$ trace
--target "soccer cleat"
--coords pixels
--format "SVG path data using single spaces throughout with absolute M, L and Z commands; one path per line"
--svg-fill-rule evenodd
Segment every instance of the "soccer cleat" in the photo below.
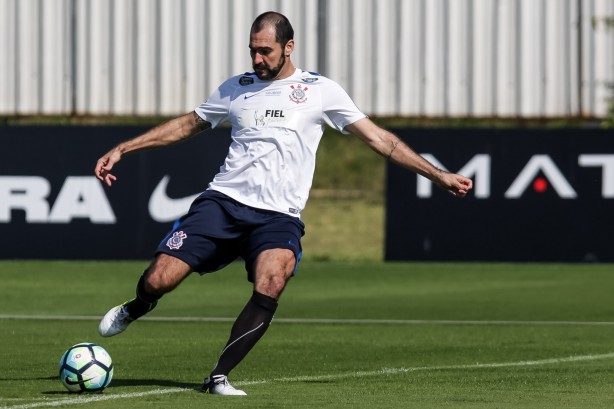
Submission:
M 214 375 L 213 377 L 205 379 L 202 389 L 203 392 L 217 395 L 234 396 L 243 396 L 247 395 L 244 391 L 234 388 L 228 381 L 226 375 Z
M 98 330 L 100 335 L 104 337 L 110 337 L 123 332 L 134 319 L 130 317 L 126 307 L 127 302 L 113 308 L 107 312 L 100 322 Z

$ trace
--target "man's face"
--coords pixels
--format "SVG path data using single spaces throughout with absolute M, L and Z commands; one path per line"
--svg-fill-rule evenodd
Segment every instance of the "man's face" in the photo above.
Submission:
M 265 26 L 262 30 L 256 33 L 251 33 L 249 47 L 252 60 L 252 65 L 255 72 L 259 79 L 264 80 L 273 80 L 278 76 L 286 61 L 285 52 L 284 48 L 276 41 L 274 28 L 270 26 Z

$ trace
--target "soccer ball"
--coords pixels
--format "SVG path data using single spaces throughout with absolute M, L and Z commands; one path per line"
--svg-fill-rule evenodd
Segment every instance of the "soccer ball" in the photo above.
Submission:
M 92 343 L 79 343 L 69 348 L 63 355 L 59 364 L 59 375 L 61 383 L 71 392 L 98 392 L 103 390 L 110 384 L 113 374 L 113 370 L 112 359 L 106 350 L 102 347 Z

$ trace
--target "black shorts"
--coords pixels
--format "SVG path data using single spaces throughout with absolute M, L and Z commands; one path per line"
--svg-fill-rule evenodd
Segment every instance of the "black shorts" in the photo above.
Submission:
M 296 259 L 295 273 L 302 254 L 301 238 L 304 234 L 304 225 L 300 219 L 281 213 L 247 206 L 217 191 L 207 190 L 192 203 L 187 214 L 176 221 L 171 231 L 158 246 L 156 254 L 163 253 L 176 257 L 190 265 L 194 271 L 204 274 L 218 270 L 240 257 L 244 259 L 249 281 L 253 281 L 253 265 L 258 255 L 264 250 L 281 248 L 293 251 Z

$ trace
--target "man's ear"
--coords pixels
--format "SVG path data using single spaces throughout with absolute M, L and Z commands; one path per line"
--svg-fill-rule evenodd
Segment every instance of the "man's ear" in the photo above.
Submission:
M 286 57 L 289 57 L 293 51 L 294 47 L 294 40 L 289 40 L 286 44 L 284 51 Z

